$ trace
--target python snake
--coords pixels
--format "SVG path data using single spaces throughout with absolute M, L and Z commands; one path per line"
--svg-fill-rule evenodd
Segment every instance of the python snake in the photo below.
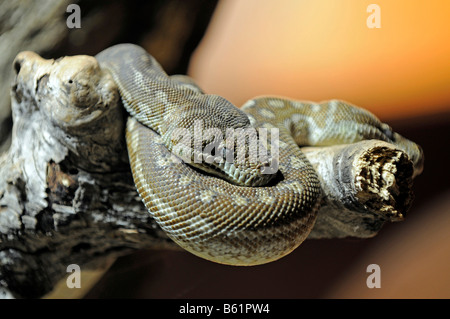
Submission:
M 251 100 L 239 109 L 220 96 L 204 94 L 190 79 L 175 76 L 169 77 L 154 58 L 141 47 L 130 44 L 121 44 L 106 49 L 96 56 L 102 68 L 108 70 L 117 84 L 125 107 L 130 115 L 127 123 L 126 136 L 130 162 L 136 187 L 149 212 L 169 237 L 185 249 L 203 258 L 220 263 L 236 265 L 256 265 L 279 259 L 289 253 L 302 243 L 313 227 L 321 197 L 321 187 L 315 171 L 300 149 L 299 145 L 318 146 L 351 143 L 366 139 L 378 139 L 392 143 L 407 153 L 417 169 L 421 168 L 422 154 L 420 147 L 396 133 L 387 125 L 365 110 L 341 101 L 333 100 L 321 103 L 309 103 L 274 97 L 261 97 Z M 187 163 L 174 161 L 172 155 L 178 141 L 173 137 L 177 129 L 183 128 L 192 134 L 196 120 L 201 120 L 205 129 L 216 128 L 225 135 L 226 128 L 279 128 L 279 138 L 278 171 L 273 174 L 264 174 L 264 169 L 273 164 L 270 156 L 256 163 L 247 157 L 230 164 L 225 158 L 229 151 L 236 151 L 222 146 L 222 153 L 213 155 L 220 160 Z M 206 159 L 208 155 L 191 149 L 190 158 Z

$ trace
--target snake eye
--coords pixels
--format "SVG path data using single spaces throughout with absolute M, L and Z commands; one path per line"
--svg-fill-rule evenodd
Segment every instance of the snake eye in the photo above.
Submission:
M 69 84 L 73 84 L 73 80 L 71 79 L 69 79 L 68 82 Z

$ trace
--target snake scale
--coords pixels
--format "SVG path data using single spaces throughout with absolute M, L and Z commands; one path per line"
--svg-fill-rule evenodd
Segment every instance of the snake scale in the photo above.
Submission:
M 365 139 L 378 139 L 392 143 L 407 153 L 417 169 L 421 168 L 422 154 L 420 147 L 396 133 L 386 124 L 382 123 L 368 111 L 338 100 L 333 100 L 321 103 L 309 103 L 274 97 L 259 97 L 249 101 L 240 109 L 221 97 L 204 93 L 188 77 L 168 76 L 156 60 L 141 47 L 131 44 L 121 44 L 106 49 L 96 56 L 102 68 L 108 70 L 117 84 L 125 107 L 130 115 L 127 123 L 126 136 L 130 162 L 136 187 L 149 212 L 169 237 L 185 249 L 203 258 L 220 263 L 236 265 L 256 265 L 279 259 L 298 247 L 308 235 L 314 224 L 321 197 L 321 187 L 315 171 L 300 149 L 299 145 L 321 146 L 356 142 Z M 230 150 L 225 148 L 213 157 L 223 161 L 206 161 L 207 154 L 193 150 L 189 157 L 204 159 L 201 163 L 187 163 L 172 160 L 177 141 L 173 137 L 177 129 L 182 128 L 192 132 L 195 121 L 201 119 L 205 129 L 216 128 L 223 133 L 229 128 L 279 128 L 279 167 L 275 174 L 262 174 L 264 168 L 272 164 L 270 157 L 257 163 L 246 158 L 230 163 L 224 159 Z

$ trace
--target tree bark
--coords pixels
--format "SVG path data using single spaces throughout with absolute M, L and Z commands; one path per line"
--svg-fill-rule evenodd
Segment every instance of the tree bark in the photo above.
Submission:
M 19 1 L 1 1 L 0 6 L 0 50 L 1 54 L 0 65 L 0 153 L 9 146 L 10 119 L 11 115 L 9 93 L 10 84 L 12 80 L 11 64 L 15 57 L 20 51 L 26 49 L 41 52 L 48 50 L 56 43 L 62 39 L 67 32 L 65 25 L 64 13 L 69 2 L 68 0 L 60 0 L 54 1 L 42 0 L 38 1 L 32 0 L 23 0 Z M 1 144 L 6 144 L 3 148 Z
M 121 104 L 117 88 L 109 74 L 100 70 L 96 60 L 90 56 L 67 57 L 56 60 L 45 60 L 31 52 L 22 52 L 14 61 L 16 76 L 12 86 L 11 99 L 14 125 L 11 148 L 0 159 L 0 297 L 39 297 L 50 291 L 57 281 L 65 275 L 67 266 L 76 263 L 85 269 L 100 267 L 106 260 L 143 248 L 168 249 L 177 247 L 165 234 L 147 212 L 136 191 L 131 175 L 124 138 L 124 122 L 126 115 Z M 318 173 L 324 193 L 317 221 L 310 238 L 338 238 L 349 236 L 365 238 L 375 235 L 386 221 L 401 220 L 410 205 L 413 168 L 406 154 L 393 145 L 378 141 L 366 141 L 355 144 L 303 149 Z

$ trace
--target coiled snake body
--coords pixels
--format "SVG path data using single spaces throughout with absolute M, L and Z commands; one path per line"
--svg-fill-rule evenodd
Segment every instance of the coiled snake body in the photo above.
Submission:
M 351 143 L 365 139 L 378 139 L 393 143 L 406 152 L 415 163 L 420 162 L 421 154 L 417 145 L 401 137 L 367 111 L 337 100 L 319 104 L 307 103 L 272 97 L 256 98 L 246 103 L 241 110 L 219 96 L 203 94 L 196 85 L 185 78 L 167 76 L 155 59 L 141 48 L 130 44 L 122 44 L 107 49 L 96 56 L 102 68 L 109 70 L 118 86 L 124 106 L 131 115 L 127 124 L 127 143 L 134 180 L 139 193 L 148 210 L 168 236 L 188 251 L 207 259 L 221 263 L 237 265 L 251 265 L 264 263 L 278 259 L 292 251 L 306 238 L 313 227 L 321 196 L 321 188 L 315 171 L 297 145 L 324 145 Z M 177 142 L 173 137 L 177 129 L 182 128 L 192 132 L 195 120 L 203 120 L 204 128 L 218 128 L 223 134 L 227 128 L 279 128 L 279 171 L 275 174 L 261 174 L 271 161 L 254 163 L 247 158 L 230 164 L 225 161 L 190 165 L 174 161 L 170 151 L 174 151 Z M 204 158 L 208 155 L 193 151 L 189 156 Z

